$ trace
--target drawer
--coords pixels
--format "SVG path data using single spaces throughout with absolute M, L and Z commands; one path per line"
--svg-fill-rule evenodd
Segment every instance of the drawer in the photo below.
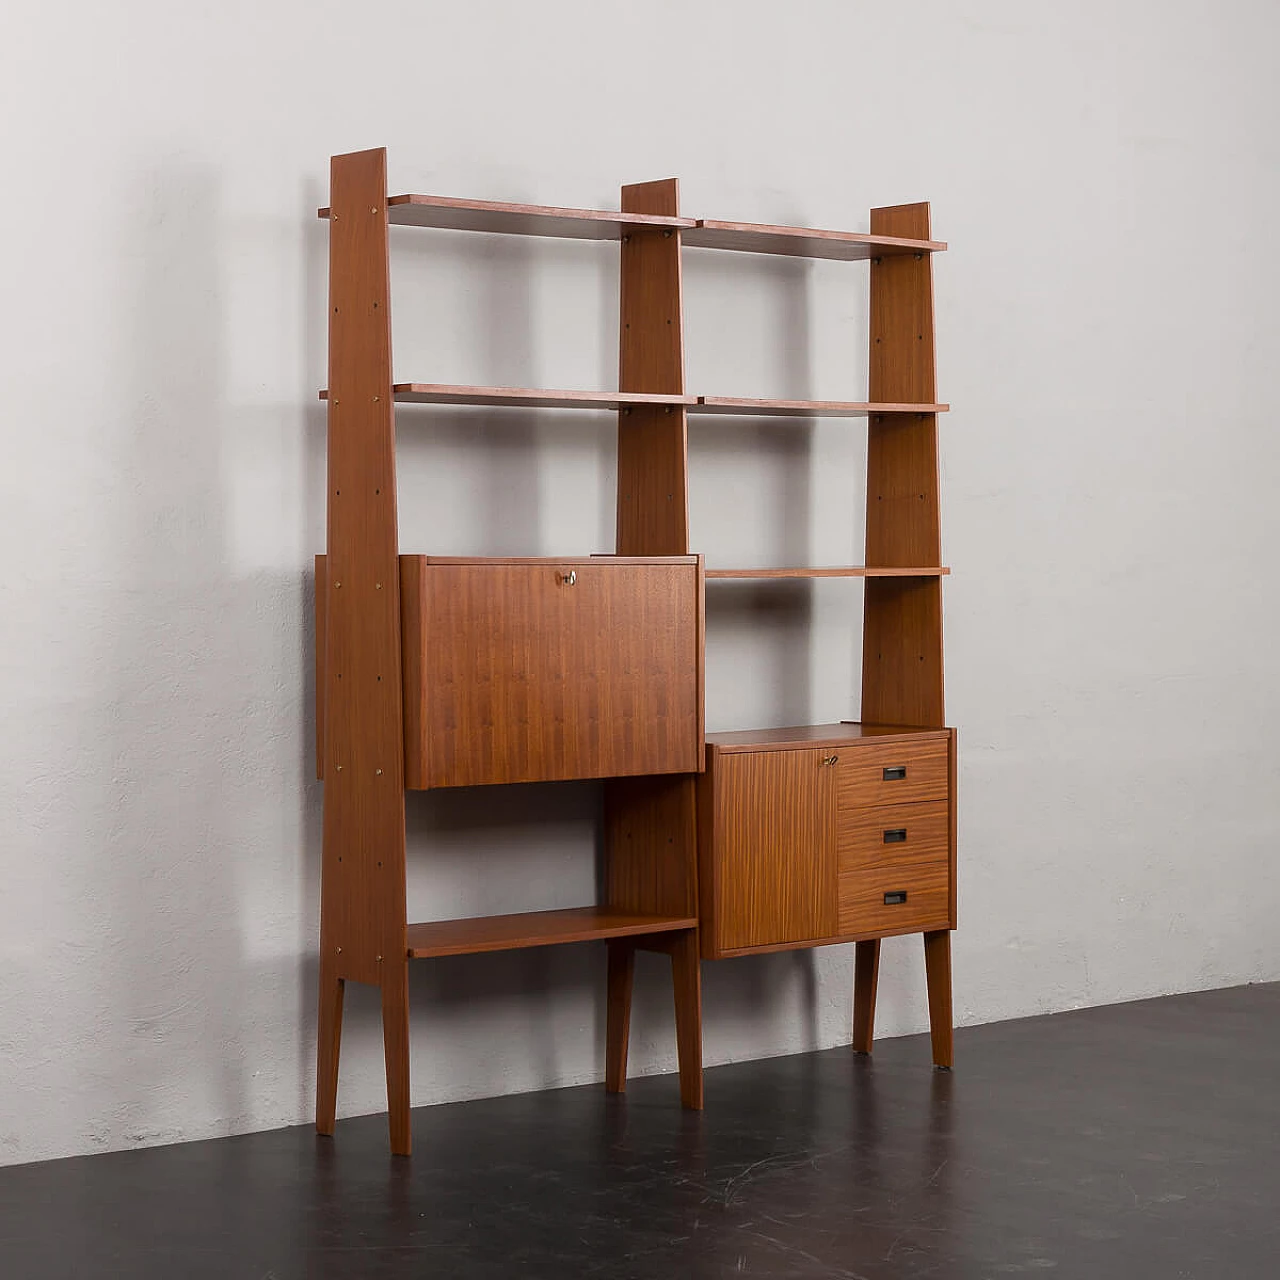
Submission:
M 935 860 L 949 861 L 949 806 L 946 800 L 900 805 L 885 805 L 872 808 L 839 808 L 837 819 L 837 865 L 840 873 L 890 868 L 903 863 L 923 863 Z
M 901 932 L 947 926 L 950 913 L 950 814 L 946 800 L 839 811 L 837 822 L 838 924 L 840 934 L 864 934 L 878 931 Z
M 901 933 L 950 927 L 949 858 L 941 856 L 841 872 L 838 878 L 838 904 L 839 932 L 843 935 L 860 935 Z
M 948 737 L 921 740 L 908 738 L 884 743 L 864 743 L 840 752 L 836 773 L 841 808 L 873 806 L 932 800 L 946 800 L 948 793 Z

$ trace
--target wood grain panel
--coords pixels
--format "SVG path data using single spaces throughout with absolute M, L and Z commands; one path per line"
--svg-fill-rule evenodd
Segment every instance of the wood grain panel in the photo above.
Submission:
M 945 800 L 864 808 L 846 806 L 840 794 L 837 809 L 837 866 L 840 874 L 858 871 L 890 871 L 898 865 L 932 861 L 949 866 L 949 806 Z M 900 834 L 902 838 L 886 841 L 885 832 Z
M 716 936 L 717 949 L 757 946 L 833 935 L 835 931 L 835 800 L 834 769 L 823 763 L 827 754 L 820 749 L 714 755 Z
M 408 954 L 412 959 L 528 948 L 647 934 L 695 927 L 697 919 L 616 911 L 597 906 L 410 924 L 407 931 Z
M 948 737 L 944 734 L 925 738 L 907 738 L 892 742 L 865 741 L 855 749 L 842 752 L 836 769 L 838 796 L 842 815 L 871 806 L 895 805 L 923 801 L 945 800 L 948 794 Z M 896 777 L 897 770 L 905 770 L 905 777 Z M 886 769 L 895 776 L 885 778 Z
M 867 579 L 864 598 L 863 677 L 860 715 L 863 721 L 938 726 L 945 721 L 942 636 L 941 579 Z
M 901 862 L 888 867 L 840 872 L 838 876 L 838 933 L 843 934 L 888 934 L 919 931 L 946 927 L 949 908 L 948 860 L 945 855 L 912 862 Z M 905 892 L 906 900 L 898 905 L 885 903 L 886 894 Z
M 392 418 L 385 152 L 377 150 L 332 158 L 331 181 L 329 361 L 327 572 L 324 579 L 324 792 L 321 945 L 338 976 L 381 985 L 383 963 L 404 962 L 405 938 L 403 750 L 394 432 Z
M 869 395 L 870 401 L 931 402 L 936 398 L 931 254 L 921 252 L 879 255 L 878 261 L 873 257 L 870 272 L 870 334 Z M 930 210 L 927 202 L 873 209 L 870 220 L 873 234 L 929 240 Z
M 604 789 L 604 833 L 606 854 L 606 901 L 612 909 L 694 916 L 698 909 L 696 865 L 697 841 L 694 774 L 681 774 L 615 779 Z
M 937 565 L 941 558 L 936 416 L 926 414 L 893 416 L 873 415 L 868 434 L 868 478 L 866 524 L 866 557 L 868 565 L 883 566 Z
M 315 681 L 315 730 L 316 776 L 318 780 L 324 780 L 325 712 L 325 650 L 327 626 L 327 608 L 326 555 L 315 555 L 314 563 Z
M 944 723 L 943 692 L 941 586 L 936 579 L 868 579 L 864 603 L 862 720 L 937 725 Z M 869 565 L 900 566 L 940 563 L 936 416 L 926 414 L 915 417 L 873 416 L 868 429 L 866 560 Z M 883 256 L 871 267 L 869 400 L 889 402 L 932 402 L 936 400 L 932 275 L 930 254 Z M 872 233 L 919 239 L 929 239 L 929 206 L 923 203 L 872 210 Z
M 618 413 L 617 546 L 618 554 L 675 555 L 688 553 L 687 418 L 682 405 L 658 407 L 629 406 Z M 624 237 L 621 252 L 619 389 L 626 392 L 683 395 L 684 369 L 680 230 L 668 228 L 634 228 Z M 673 179 L 623 186 L 621 207 L 630 214 L 676 216 L 678 209 L 678 183 Z
M 951 570 L 946 567 L 827 566 L 823 567 L 798 567 L 723 569 L 707 569 L 707 579 L 802 579 L 825 578 L 915 578 L 948 576 Z
M 701 714 L 698 695 L 700 567 L 696 559 L 638 562 L 603 558 L 517 561 L 433 561 L 419 559 L 421 603 L 416 617 L 405 616 L 406 644 L 422 654 L 422 684 L 407 691 L 420 705 L 408 718 L 421 723 L 426 786 L 452 786 L 697 771 L 701 749 Z

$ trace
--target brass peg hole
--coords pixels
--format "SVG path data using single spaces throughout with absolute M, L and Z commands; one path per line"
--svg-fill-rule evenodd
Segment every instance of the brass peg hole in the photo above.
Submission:
M 382 584 L 378 581 L 375 585 L 375 590 L 382 590 Z
M 381 768 L 377 768 L 374 775 L 381 776 L 383 772 Z
M 334 584 L 335 589 L 340 589 L 342 584 L 340 581 L 336 581 Z
M 341 764 L 337 764 L 339 765 L 336 765 L 336 771 L 341 772 L 343 767 Z
M 342 947 L 340 946 L 336 948 L 337 955 L 342 953 Z
M 381 964 L 382 962 L 382 958 L 380 955 L 378 958 L 378 963 Z

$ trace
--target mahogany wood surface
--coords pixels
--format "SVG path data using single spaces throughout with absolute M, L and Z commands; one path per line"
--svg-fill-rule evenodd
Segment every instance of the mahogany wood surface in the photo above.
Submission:
M 832 890 L 835 882 L 835 770 L 825 763 L 828 753 L 822 748 L 712 755 L 714 823 L 712 880 L 700 892 L 716 894 L 714 948 L 723 950 L 834 935 L 836 922 Z
M 696 867 L 697 841 L 695 806 L 695 777 L 690 773 L 614 779 L 604 788 L 604 839 L 607 852 L 605 900 L 611 909 L 694 916 L 698 908 Z
M 932 1053 L 935 1066 L 949 1070 L 954 1064 L 950 931 L 943 929 L 924 933 L 924 942 Z
M 630 1020 L 634 972 L 635 943 L 629 938 L 612 938 L 607 943 L 606 1052 L 606 1090 L 611 1093 L 625 1092 L 627 1069 Z
M 949 924 L 953 930 L 958 927 L 958 787 L 957 783 L 958 761 L 958 731 L 953 728 L 950 732 L 948 767 L 949 773 L 949 798 L 950 802 L 949 817 L 949 848 L 950 860 L 949 879 L 950 887 L 949 910 Z
M 949 411 L 949 404 L 887 403 L 788 400 L 699 396 L 687 411 L 697 415 L 770 416 L 808 418 L 859 418 L 864 417 L 933 414 Z
M 685 407 L 669 404 L 662 407 L 629 407 L 618 412 L 617 517 L 616 548 L 620 554 L 675 555 L 688 553 L 687 419 Z M 666 229 L 635 229 L 626 236 L 621 249 L 619 387 L 627 392 L 685 398 L 680 230 Z M 622 187 L 622 207 L 629 212 L 674 217 L 678 207 L 678 183 L 673 179 Z
M 881 944 L 878 938 L 858 942 L 855 946 L 855 972 L 853 1006 L 852 1048 L 856 1053 L 871 1054 L 874 1034 L 874 1022 Z
M 950 568 L 941 566 L 931 567 L 917 567 L 873 566 L 834 566 L 706 569 L 707 579 L 764 579 L 787 578 L 925 578 L 946 576 L 950 574 Z
M 947 928 L 949 908 L 948 860 L 944 849 L 941 855 L 876 867 L 841 870 L 838 877 L 838 910 L 836 934 L 864 936 Z M 886 896 L 906 894 L 902 902 L 887 902 Z
M 947 244 L 922 238 L 904 238 L 895 234 L 876 233 L 873 219 L 873 234 L 751 223 L 699 220 L 695 228 L 684 233 L 684 243 L 691 247 L 851 261 L 945 251 Z
M 421 681 L 406 690 L 417 706 L 407 714 L 410 728 L 422 727 L 408 751 L 408 785 L 438 787 L 697 771 L 702 753 L 698 671 L 702 652 L 700 564 L 696 557 L 658 559 L 594 558 L 478 560 L 405 556 L 404 573 L 419 575 L 417 589 L 406 589 L 405 649 L 421 655 Z
M 864 596 L 863 675 L 861 714 L 865 719 L 936 725 L 944 720 L 941 578 L 876 578 L 867 579 Z
M 331 164 L 327 561 L 324 585 L 324 803 L 321 902 L 321 972 L 327 976 L 320 997 L 317 1073 L 317 1123 L 328 1126 L 337 1071 L 339 1000 L 332 985 L 336 979 L 353 979 L 382 986 L 392 1150 L 408 1154 L 408 1047 L 400 1032 L 399 1000 L 405 991 L 405 840 L 399 589 L 389 313 L 389 278 L 385 151 L 376 150 L 334 157 Z
M 616 240 L 636 226 L 693 227 L 696 220 L 638 215 L 617 211 L 571 208 L 415 194 L 402 194 L 387 198 L 391 224 L 490 233 L 530 235 L 563 238 Z M 330 208 L 321 208 L 316 213 L 321 218 L 330 217 Z
M 836 847 L 838 871 L 842 874 L 855 871 L 890 871 L 899 865 L 926 861 L 935 862 L 949 873 L 949 807 L 946 800 L 868 807 L 847 804 L 845 794 L 838 794 Z
M 407 954 L 411 959 L 529 948 L 695 928 L 696 918 L 622 912 L 600 907 L 588 907 L 429 922 L 410 923 L 407 930 Z
M 931 736 L 914 736 L 895 743 L 874 743 L 842 754 L 837 770 L 837 786 L 842 811 L 923 801 L 945 800 L 948 794 L 949 734 Z M 896 776 L 900 770 L 905 776 Z
M 943 695 L 941 588 L 938 580 L 877 578 L 867 583 L 864 604 L 862 719 L 939 725 L 944 719 Z M 868 430 L 866 558 L 869 565 L 900 566 L 940 562 L 936 417 L 873 416 Z M 931 257 L 923 253 L 882 257 L 871 265 L 869 395 L 873 401 L 934 402 L 936 391 Z M 871 210 L 873 233 L 920 239 L 929 238 L 929 206 L 923 203 Z
M 866 739 L 876 740 L 905 739 L 909 742 L 945 742 L 948 730 L 944 728 L 924 729 L 914 726 L 852 722 L 831 724 L 709 733 L 705 736 L 707 744 L 721 752 L 769 750 L 797 747 L 821 746 L 828 747 L 854 746 Z M 846 757 L 842 768 L 848 768 L 856 757 Z M 900 753 L 896 746 L 893 753 Z
M 699 930 L 691 929 L 658 934 L 648 934 L 635 940 L 636 949 L 666 952 L 672 957 L 678 1060 L 682 1105 L 688 1109 L 701 1110 L 704 1102 L 701 1051 L 701 1006 Z

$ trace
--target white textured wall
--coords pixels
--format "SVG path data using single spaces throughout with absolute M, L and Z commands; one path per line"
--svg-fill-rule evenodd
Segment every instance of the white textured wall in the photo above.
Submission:
M 1279 201 L 1274 4 L 1187 2 L 678 3 L 144 2 L 40 4 L 10 0 L 0 41 L 0 127 L 7 183 L 0 207 L 0 388 L 6 457 L 0 471 L 0 1163 L 301 1122 L 311 1110 L 320 789 L 312 779 L 311 555 L 322 546 L 326 230 L 312 212 L 325 199 L 329 153 L 387 144 L 393 189 L 610 207 L 621 183 L 679 174 L 688 214 L 863 228 L 869 205 L 927 198 L 951 251 L 937 262 L 940 394 L 956 407 L 942 426 L 949 716 L 961 729 L 961 930 L 956 940 L 957 1017 L 971 1022 L 1280 975 L 1275 550 L 1280 443 L 1273 412 L 1280 262 L 1267 228 Z M 442 381 L 608 387 L 616 379 L 616 248 L 398 230 L 395 236 L 397 376 Z M 598 551 L 612 545 L 613 421 L 607 416 L 406 412 L 402 427 L 402 545 L 442 553 Z M 601 1074 L 603 954 L 567 949 L 426 963 L 413 970 L 415 1103 L 593 1080 Z M 865 273 L 860 267 L 687 254 L 689 389 L 702 393 L 856 397 L 864 385 Z M 694 542 L 716 564 L 860 558 L 862 427 L 754 426 L 718 421 L 692 427 Z M 590 784 L 410 797 L 412 913 L 441 916 L 581 903 L 593 895 L 598 793 Z M 856 712 L 858 585 L 715 588 L 709 607 L 708 724 L 716 729 L 844 717 Z M 705 965 L 706 1062 L 826 1046 L 848 1037 L 851 954 L 838 949 Z M 343 1113 L 382 1109 L 381 1058 L 372 998 L 350 995 L 340 1102 Z M 668 1071 L 675 1057 L 664 959 L 642 959 L 632 1070 Z M 887 943 L 879 1027 L 890 1035 L 925 1025 L 919 942 Z

